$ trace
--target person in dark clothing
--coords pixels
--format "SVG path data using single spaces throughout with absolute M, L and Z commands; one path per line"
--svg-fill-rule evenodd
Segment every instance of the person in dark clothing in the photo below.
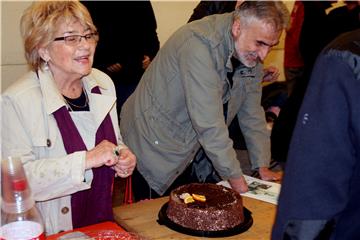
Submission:
M 328 15 L 329 23 L 331 27 L 329 35 L 329 39 L 330 41 L 335 38 L 342 33 L 343 33 L 354 30 L 360 28 L 360 1 L 344 1 L 345 5 L 334 9 L 330 11 Z
M 160 46 L 156 30 L 157 26 L 155 16 L 150 1 L 83 1 L 82 3 L 87 7 L 99 32 L 99 41 L 94 59 L 94 67 L 99 69 L 108 74 L 114 82 L 117 94 L 117 111 L 120 113 L 122 105 L 128 97 L 134 91 L 146 68 L 157 53 Z
M 188 22 L 191 22 L 195 20 L 198 20 L 206 16 L 217 14 L 226 13 L 234 11 L 234 10 L 238 4 L 239 5 L 242 1 L 200 1 L 200 2 L 193 11 L 193 13 L 190 18 Z
M 360 90 L 360 29 L 345 33 L 328 45 L 317 58 L 298 118 L 291 142 L 286 169 L 279 199 L 276 219 L 271 238 L 275 240 L 288 239 L 306 240 L 317 239 L 360 239 L 360 224 L 358 220 L 360 213 L 360 190 L 359 186 L 360 178 L 360 114 L 358 97 Z
M 299 44 L 301 31 L 304 18 L 304 8 L 303 1 L 295 1 L 293 7 L 291 14 L 290 26 L 286 29 L 286 33 L 284 43 L 284 72 L 288 90 L 288 95 L 291 95 L 294 85 L 297 81 L 301 80 L 304 70 L 304 64 L 303 59 L 301 55 Z
M 327 20 L 326 9 L 331 6 L 332 1 L 303 1 L 304 9 L 304 18 L 301 31 L 299 47 L 304 64 L 304 72 L 301 79 L 295 82 L 293 90 L 291 94 L 282 108 L 278 117 L 274 123 L 271 134 L 271 151 L 273 160 L 283 163 L 286 162 L 289 146 L 296 120 L 305 92 L 307 88 L 310 75 L 317 56 L 326 45 L 328 41 L 329 26 Z M 318 34 L 320 28 L 325 34 Z
M 326 11 L 331 5 L 333 1 L 303 1 L 304 9 L 304 18 L 301 32 L 300 37 L 300 43 L 299 45 L 301 54 L 303 58 L 305 71 L 308 77 L 311 73 L 313 66 L 318 55 L 328 42 L 329 36 L 330 28 L 327 17 Z M 323 34 L 319 34 L 319 30 L 321 30 Z

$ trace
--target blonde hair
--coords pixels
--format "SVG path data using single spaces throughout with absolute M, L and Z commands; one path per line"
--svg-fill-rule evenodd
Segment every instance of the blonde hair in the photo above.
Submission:
M 242 24 L 250 24 L 252 19 L 256 19 L 261 20 L 271 25 L 275 31 L 281 31 L 287 28 L 290 18 L 290 14 L 284 3 L 281 1 L 273 1 L 265 0 L 263 1 L 243 1 L 238 7 L 235 11 L 234 15 L 233 20 L 240 19 Z
M 47 47 L 53 40 L 58 27 L 61 23 L 71 23 L 74 19 L 80 22 L 85 27 L 95 32 L 96 28 L 93 23 L 90 15 L 85 6 L 78 1 L 36 1 L 25 10 L 21 18 L 20 27 L 21 33 L 24 43 L 25 53 L 25 57 L 31 70 L 35 71 L 39 69 L 44 62 L 41 58 L 38 52 L 40 47 Z

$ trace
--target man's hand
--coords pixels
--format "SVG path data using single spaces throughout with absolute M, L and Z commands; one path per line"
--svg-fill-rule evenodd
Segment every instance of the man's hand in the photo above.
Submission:
M 146 55 L 144 55 L 144 58 L 142 62 L 142 67 L 144 70 L 150 65 L 151 61 L 150 57 Z
M 269 67 L 263 70 L 264 71 L 264 75 L 262 81 L 263 82 L 273 82 L 277 81 L 278 78 L 280 74 L 279 69 L 273 66 L 269 66 Z
M 233 189 L 238 192 L 240 193 L 244 193 L 248 191 L 248 188 L 247 183 L 244 177 L 245 176 L 242 176 L 238 178 L 232 178 L 228 180 L 232 188 Z
M 280 172 L 275 172 L 271 170 L 270 170 L 266 167 L 260 167 L 259 170 L 259 174 L 261 179 L 267 181 L 280 181 L 282 178 L 282 173 Z
M 120 71 L 122 69 L 122 65 L 118 63 L 114 63 L 116 64 L 113 64 L 107 67 L 107 70 L 112 73 L 116 73 Z

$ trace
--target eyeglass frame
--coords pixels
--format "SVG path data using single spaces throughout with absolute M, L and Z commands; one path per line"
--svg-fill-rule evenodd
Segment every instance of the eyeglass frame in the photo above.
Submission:
M 94 32 L 83 35 L 77 35 L 79 34 L 66 36 L 60 37 L 56 37 L 58 38 L 53 39 L 53 41 L 64 41 L 66 45 L 73 46 L 77 46 L 81 41 L 83 37 L 87 43 L 89 39 L 90 40 L 93 39 L 96 44 L 99 40 L 98 32 Z M 74 44 L 70 43 L 65 39 L 73 37 L 79 38 L 78 41 L 74 42 Z

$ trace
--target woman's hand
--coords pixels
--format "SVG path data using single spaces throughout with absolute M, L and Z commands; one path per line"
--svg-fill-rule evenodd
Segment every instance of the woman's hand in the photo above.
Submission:
M 124 148 L 120 150 L 119 160 L 115 166 L 112 168 L 116 171 L 116 175 L 123 178 L 127 177 L 132 174 L 136 165 L 136 157 L 128 148 Z
M 107 140 L 103 140 L 96 146 L 92 149 L 86 153 L 86 158 L 85 169 L 88 169 L 100 167 L 104 165 L 109 166 L 113 166 L 118 163 L 119 159 L 119 155 L 118 157 L 114 152 L 115 148 L 116 150 L 116 145 Z

